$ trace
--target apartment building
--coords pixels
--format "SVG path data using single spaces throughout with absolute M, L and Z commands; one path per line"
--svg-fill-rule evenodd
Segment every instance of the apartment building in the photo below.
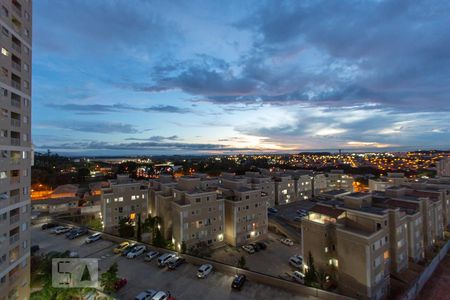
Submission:
M 172 189 L 173 199 L 171 203 L 172 234 L 172 241 L 177 248 L 181 250 L 181 245 L 184 241 L 188 249 L 202 241 L 211 247 L 221 246 L 224 242 L 225 218 L 224 200 L 222 196 L 217 193 L 218 182 L 218 178 L 211 178 L 195 176 L 183 176 L 179 180 L 176 186 Z
M 245 173 L 245 177 L 247 177 L 247 181 L 251 188 L 256 189 L 261 189 L 262 197 L 266 197 L 267 207 L 273 207 L 275 204 L 275 184 L 271 176 L 265 175 L 259 172 L 249 172 L 249 171 Z
M 119 174 L 115 180 L 109 180 L 107 186 L 101 188 L 101 211 L 104 230 L 108 232 L 115 232 L 118 228 L 119 223 L 121 219 L 128 219 L 136 222 L 140 214 L 142 223 L 149 215 L 148 194 L 148 184 L 131 179 L 128 175 L 123 175 Z
M 0 0 L 0 46 L 1 50 L 0 57 L 0 188 L 0 299 L 28 299 L 30 292 L 29 288 L 30 280 L 30 230 L 30 182 L 32 158 L 31 127 L 31 106 L 32 18 L 32 5 L 31 0 Z
M 390 259 L 389 218 L 386 210 L 367 206 L 366 199 L 357 195 L 352 195 L 341 202 L 331 200 L 325 204 L 320 203 L 311 208 L 308 216 L 302 223 L 302 242 L 303 252 L 307 263 L 307 258 L 310 252 L 314 259 L 315 267 L 324 271 L 338 282 L 338 288 L 340 292 L 348 296 L 360 299 L 383 299 L 388 293 L 390 273 Z
M 266 238 L 268 233 L 267 201 L 264 194 L 261 189 L 252 188 L 245 179 L 239 176 L 228 176 L 226 175 L 221 177 L 218 192 L 224 198 L 225 210 L 225 242 L 234 246 L 238 246 L 261 239 Z
M 352 176 L 345 174 L 343 170 L 330 170 L 332 171 L 326 174 L 327 180 L 327 189 L 330 190 L 342 189 L 353 192 L 353 184 L 354 180 Z
M 377 179 L 369 179 L 369 190 L 372 191 L 384 191 L 388 188 L 394 186 L 399 186 L 404 184 L 407 183 L 407 179 L 404 175 L 404 173 L 388 173 L 387 176 L 383 176 Z
M 444 157 L 436 163 L 436 166 L 437 176 L 442 177 L 450 177 L 450 157 Z
M 312 188 L 313 192 L 313 196 L 316 196 L 328 190 L 328 184 L 326 175 L 322 173 L 317 173 L 313 174 Z
M 158 178 L 149 180 L 149 192 L 150 214 L 160 218 L 160 228 L 165 238 L 171 240 L 178 248 L 184 242 L 188 248 L 204 241 L 208 245 L 214 247 L 221 245 L 224 240 L 224 207 L 223 200 L 217 192 L 219 182 L 218 178 L 211 178 L 204 174 L 199 173 L 191 176 L 183 176 L 176 180 L 171 176 L 163 175 Z

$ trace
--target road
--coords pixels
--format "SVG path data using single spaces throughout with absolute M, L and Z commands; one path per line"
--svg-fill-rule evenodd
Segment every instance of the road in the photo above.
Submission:
M 135 259 L 128 259 L 122 256 L 114 255 L 112 249 L 116 246 L 112 242 L 101 240 L 92 244 L 84 244 L 85 236 L 74 240 L 68 240 L 62 235 L 54 235 L 47 231 L 42 231 L 37 224 L 32 228 L 32 245 L 38 244 L 41 248 L 40 252 L 59 251 L 69 250 L 78 252 L 81 257 L 95 258 L 99 259 L 99 267 L 101 272 L 106 270 L 114 262 L 118 263 L 120 276 L 127 278 L 128 283 L 117 295 L 117 299 L 132 299 L 143 290 L 150 289 L 169 291 L 177 300 L 204 299 L 213 299 L 217 300 L 234 299 L 310 299 L 305 296 L 294 295 L 283 290 L 249 281 L 244 286 L 240 292 L 231 289 L 232 276 L 216 272 L 212 273 L 207 279 L 201 280 L 196 278 L 197 265 L 184 264 L 174 271 L 157 268 L 156 261 L 145 262 L 141 256 Z

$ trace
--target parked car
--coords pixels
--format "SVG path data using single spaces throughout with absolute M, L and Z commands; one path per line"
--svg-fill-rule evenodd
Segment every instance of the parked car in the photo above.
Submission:
M 292 275 L 292 279 L 300 283 L 304 284 L 305 275 L 299 271 L 294 271 Z
M 138 294 L 135 298 L 135 300 L 151 300 L 154 295 L 156 295 L 157 291 L 150 289 L 145 291 L 144 291 Z
M 278 210 L 275 208 L 269 207 L 268 210 L 269 213 L 274 214 L 278 213 Z
M 72 227 L 70 230 L 65 233 L 66 238 L 67 237 L 74 233 L 78 230 L 78 227 Z
M 85 243 L 90 244 L 88 243 L 92 243 L 96 241 L 97 241 L 102 238 L 102 233 L 98 232 L 97 232 L 86 238 Z
M 267 247 L 267 245 L 265 243 L 261 242 L 256 242 L 256 243 L 259 247 L 261 250 L 265 250 Z
M 88 229 L 86 227 L 82 227 L 80 228 L 79 228 L 74 232 L 68 236 L 67 237 L 67 238 L 72 239 L 74 239 L 80 237 L 80 236 L 88 234 Z
M 185 259 L 181 257 L 175 256 L 177 257 L 174 257 L 170 260 L 167 263 L 168 269 L 173 270 L 174 270 L 179 266 L 185 262 Z
M 293 241 L 287 238 L 284 238 L 280 240 L 281 242 L 282 243 L 288 246 L 293 246 L 294 242 L 293 244 Z
M 155 258 L 159 256 L 161 254 L 157 251 L 152 251 L 154 250 L 150 251 L 145 255 L 145 256 L 144 260 L 147 261 L 151 261 Z
M 301 221 L 303 218 L 303 216 L 296 216 L 294 219 L 294 221 Z
M 251 254 L 255 253 L 255 251 L 253 247 L 248 245 L 244 245 L 240 247 L 245 250 L 247 253 Z
M 42 225 L 41 228 L 43 230 L 54 228 L 58 226 L 58 224 L 54 223 L 46 223 Z
M 57 227 L 54 232 L 54 233 L 58 235 L 61 234 L 65 233 L 71 230 L 71 228 L 69 227 L 65 227 L 61 226 L 63 227 Z
M 203 279 L 207 277 L 212 271 L 213 270 L 213 266 L 210 264 L 204 264 L 200 266 L 197 272 L 197 277 Z
M 297 214 L 304 215 L 308 214 L 308 211 L 307 211 L 303 209 L 300 209 L 296 211 Z
M 79 256 L 78 252 L 74 251 L 69 251 L 69 253 L 68 257 L 71 258 L 79 258 Z
M 171 253 L 164 253 L 166 254 L 162 254 L 159 258 L 158 256 L 158 265 L 160 268 L 165 267 L 168 262 L 174 257 L 176 256 L 175 254 Z
M 238 289 L 240 290 L 244 284 L 246 280 L 246 276 L 241 274 L 240 275 L 236 275 L 234 279 L 233 278 L 232 287 L 234 289 Z
M 59 225 L 54 227 L 49 231 L 54 234 L 56 233 L 56 229 L 57 230 L 64 228 L 64 226 L 61 226 Z
M 113 252 L 116 254 L 118 254 L 125 250 L 130 244 L 129 242 L 123 242 L 118 245 L 118 246 L 113 249 Z
M 129 253 L 128 251 L 127 258 L 134 258 L 143 254 L 146 250 L 146 246 L 144 245 L 137 245 L 137 246 L 133 248 Z
M 175 299 L 171 297 L 169 292 L 159 291 L 150 299 L 153 300 L 164 300 Z
M 127 279 L 125 278 L 119 278 L 116 282 L 114 287 L 117 292 L 119 290 L 127 284 Z
M 33 245 L 30 247 L 30 251 L 31 255 L 32 255 L 38 251 L 40 250 L 40 249 L 39 245 Z
M 297 268 L 301 269 L 303 266 L 303 259 L 302 257 L 298 255 L 295 255 L 289 258 L 289 264 Z
M 136 243 L 132 243 L 122 251 L 121 255 L 123 256 L 127 256 L 128 254 L 129 253 L 135 248 L 139 245 Z
M 258 245 L 255 243 L 251 243 L 247 245 L 251 246 L 254 250 L 255 252 L 259 252 L 260 248 L 259 245 Z

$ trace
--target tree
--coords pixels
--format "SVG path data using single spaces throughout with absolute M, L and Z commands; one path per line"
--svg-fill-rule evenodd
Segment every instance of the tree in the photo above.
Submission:
M 314 263 L 314 260 L 312 255 L 310 251 L 309 250 L 308 257 L 308 267 L 305 274 L 305 284 L 307 285 L 311 285 L 316 282 L 317 282 L 317 275 Z
M 181 246 L 181 252 L 182 254 L 186 253 L 187 249 L 187 246 L 185 241 L 182 241 Z
M 157 246 L 162 248 L 166 246 L 166 242 L 162 234 L 160 229 L 157 226 L 156 229 L 154 231 L 153 241 L 153 245 Z
M 111 265 L 107 271 L 102 274 L 101 275 L 100 280 L 100 284 L 103 289 L 105 293 L 111 293 L 115 292 L 115 286 L 118 280 L 118 275 L 117 277 L 118 270 L 118 266 L 116 262 Z
M 95 218 L 90 220 L 86 223 L 87 227 L 88 227 L 97 231 L 101 231 L 103 228 L 102 222 L 100 218 Z
M 141 225 L 142 227 L 141 220 L 141 216 L 139 213 L 138 215 L 137 228 L 136 232 L 137 230 L 136 236 L 138 237 L 136 237 L 138 242 L 141 242 L 142 240 L 142 230 Z
M 124 238 L 130 238 L 134 236 L 134 227 L 129 223 L 129 219 L 124 218 L 119 221 L 119 235 Z
M 319 269 L 316 274 L 317 281 L 321 289 L 324 289 L 324 286 L 327 281 L 327 276 L 326 272 L 322 269 Z
M 78 175 L 79 181 L 84 182 L 86 177 L 90 175 L 90 170 L 88 168 L 82 167 L 83 168 L 79 168 L 77 174 L 78 172 Z
M 245 269 L 246 267 L 246 260 L 244 256 L 241 256 L 238 260 L 236 265 L 238 268 Z

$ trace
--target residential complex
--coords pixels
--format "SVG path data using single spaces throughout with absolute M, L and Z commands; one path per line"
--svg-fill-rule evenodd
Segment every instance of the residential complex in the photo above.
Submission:
M 434 187 L 412 183 L 406 185 L 389 187 L 382 191 L 376 191 L 372 193 L 359 193 L 341 194 L 336 197 L 321 197 L 320 202 L 311 209 L 309 215 L 302 223 L 303 249 L 305 257 L 311 252 L 318 267 L 323 269 L 336 278 L 341 292 L 351 297 L 373 299 L 382 299 L 388 293 L 390 273 L 398 277 L 408 268 L 408 261 L 419 262 L 430 252 L 436 243 L 444 238 L 444 230 L 448 225 L 450 214 L 448 206 L 450 187 Z
M 142 221 L 146 219 L 149 213 L 148 196 L 148 185 L 145 183 L 133 180 L 127 175 L 117 175 L 117 180 L 109 180 L 107 186 L 101 188 L 101 212 L 104 230 L 110 232 L 114 232 L 118 230 L 120 220 L 125 219 L 132 221 L 137 221 L 139 214 Z
M 407 179 L 404 175 L 404 173 L 387 173 L 387 176 L 381 176 L 380 178 L 376 179 L 369 179 L 369 190 L 372 191 L 384 191 L 388 188 L 394 186 L 398 186 L 406 183 Z
M 1 99 L 0 132 L 1 155 L 0 160 L 0 299 L 28 299 L 30 292 L 29 288 L 30 282 L 30 193 L 32 156 L 31 129 L 31 73 L 32 49 L 31 45 L 32 23 L 32 2 L 25 0 L 0 0 L 0 46 L 1 50 L 0 57 L 0 95 Z

